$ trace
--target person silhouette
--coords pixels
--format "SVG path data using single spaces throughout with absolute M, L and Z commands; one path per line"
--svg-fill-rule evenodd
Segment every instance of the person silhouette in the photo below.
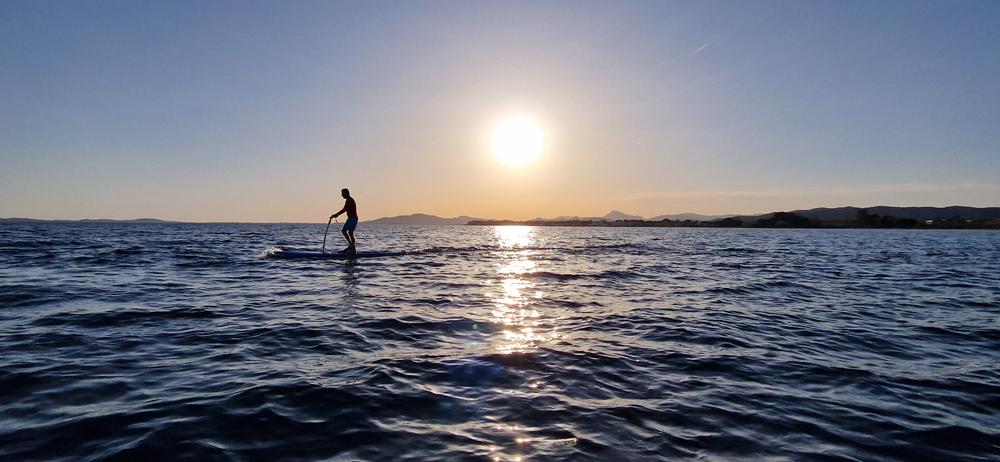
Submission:
M 350 195 L 348 188 L 343 188 L 340 193 L 345 200 L 345 206 L 339 211 L 330 216 L 331 219 L 345 213 L 347 214 L 348 218 L 342 229 L 343 234 L 348 243 L 348 247 L 342 250 L 342 252 L 349 253 L 356 253 L 356 242 L 354 232 L 358 223 L 358 217 L 356 203 L 354 199 Z

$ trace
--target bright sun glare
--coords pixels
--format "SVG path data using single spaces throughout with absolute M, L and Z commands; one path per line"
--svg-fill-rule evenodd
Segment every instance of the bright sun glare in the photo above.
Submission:
M 542 151 L 544 146 L 544 135 L 542 129 L 528 119 L 512 119 L 502 122 L 492 133 L 492 148 L 498 159 L 511 166 L 524 166 L 534 161 Z

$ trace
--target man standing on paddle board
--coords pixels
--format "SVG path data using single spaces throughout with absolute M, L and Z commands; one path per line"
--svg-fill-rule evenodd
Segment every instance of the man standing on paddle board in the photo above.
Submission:
M 329 217 L 332 219 L 346 212 L 348 218 L 343 227 L 342 232 L 349 245 L 341 252 L 352 253 L 356 253 L 354 232 L 358 223 L 358 215 L 355 200 L 351 197 L 348 188 L 343 188 L 341 192 L 342 196 L 345 200 L 344 208 Z

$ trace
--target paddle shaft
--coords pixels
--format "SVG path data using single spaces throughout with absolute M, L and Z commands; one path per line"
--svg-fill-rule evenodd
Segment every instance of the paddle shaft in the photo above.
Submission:
M 324 236 L 322 248 L 322 253 L 326 253 L 325 250 L 325 245 L 327 240 L 327 236 L 329 229 L 331 223 L 334 217 L 332 215 L 328 221 L 328 222 Z

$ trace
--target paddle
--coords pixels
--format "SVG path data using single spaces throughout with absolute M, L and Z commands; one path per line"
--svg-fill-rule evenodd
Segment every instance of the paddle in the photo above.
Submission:
M 321 253 L 326 253 L 325 250 L 325 245 L 327 238 L 327 236 L 330 225 L 334 218 L 333 216 L 330 216 L 324 235 L 323 243 Z

